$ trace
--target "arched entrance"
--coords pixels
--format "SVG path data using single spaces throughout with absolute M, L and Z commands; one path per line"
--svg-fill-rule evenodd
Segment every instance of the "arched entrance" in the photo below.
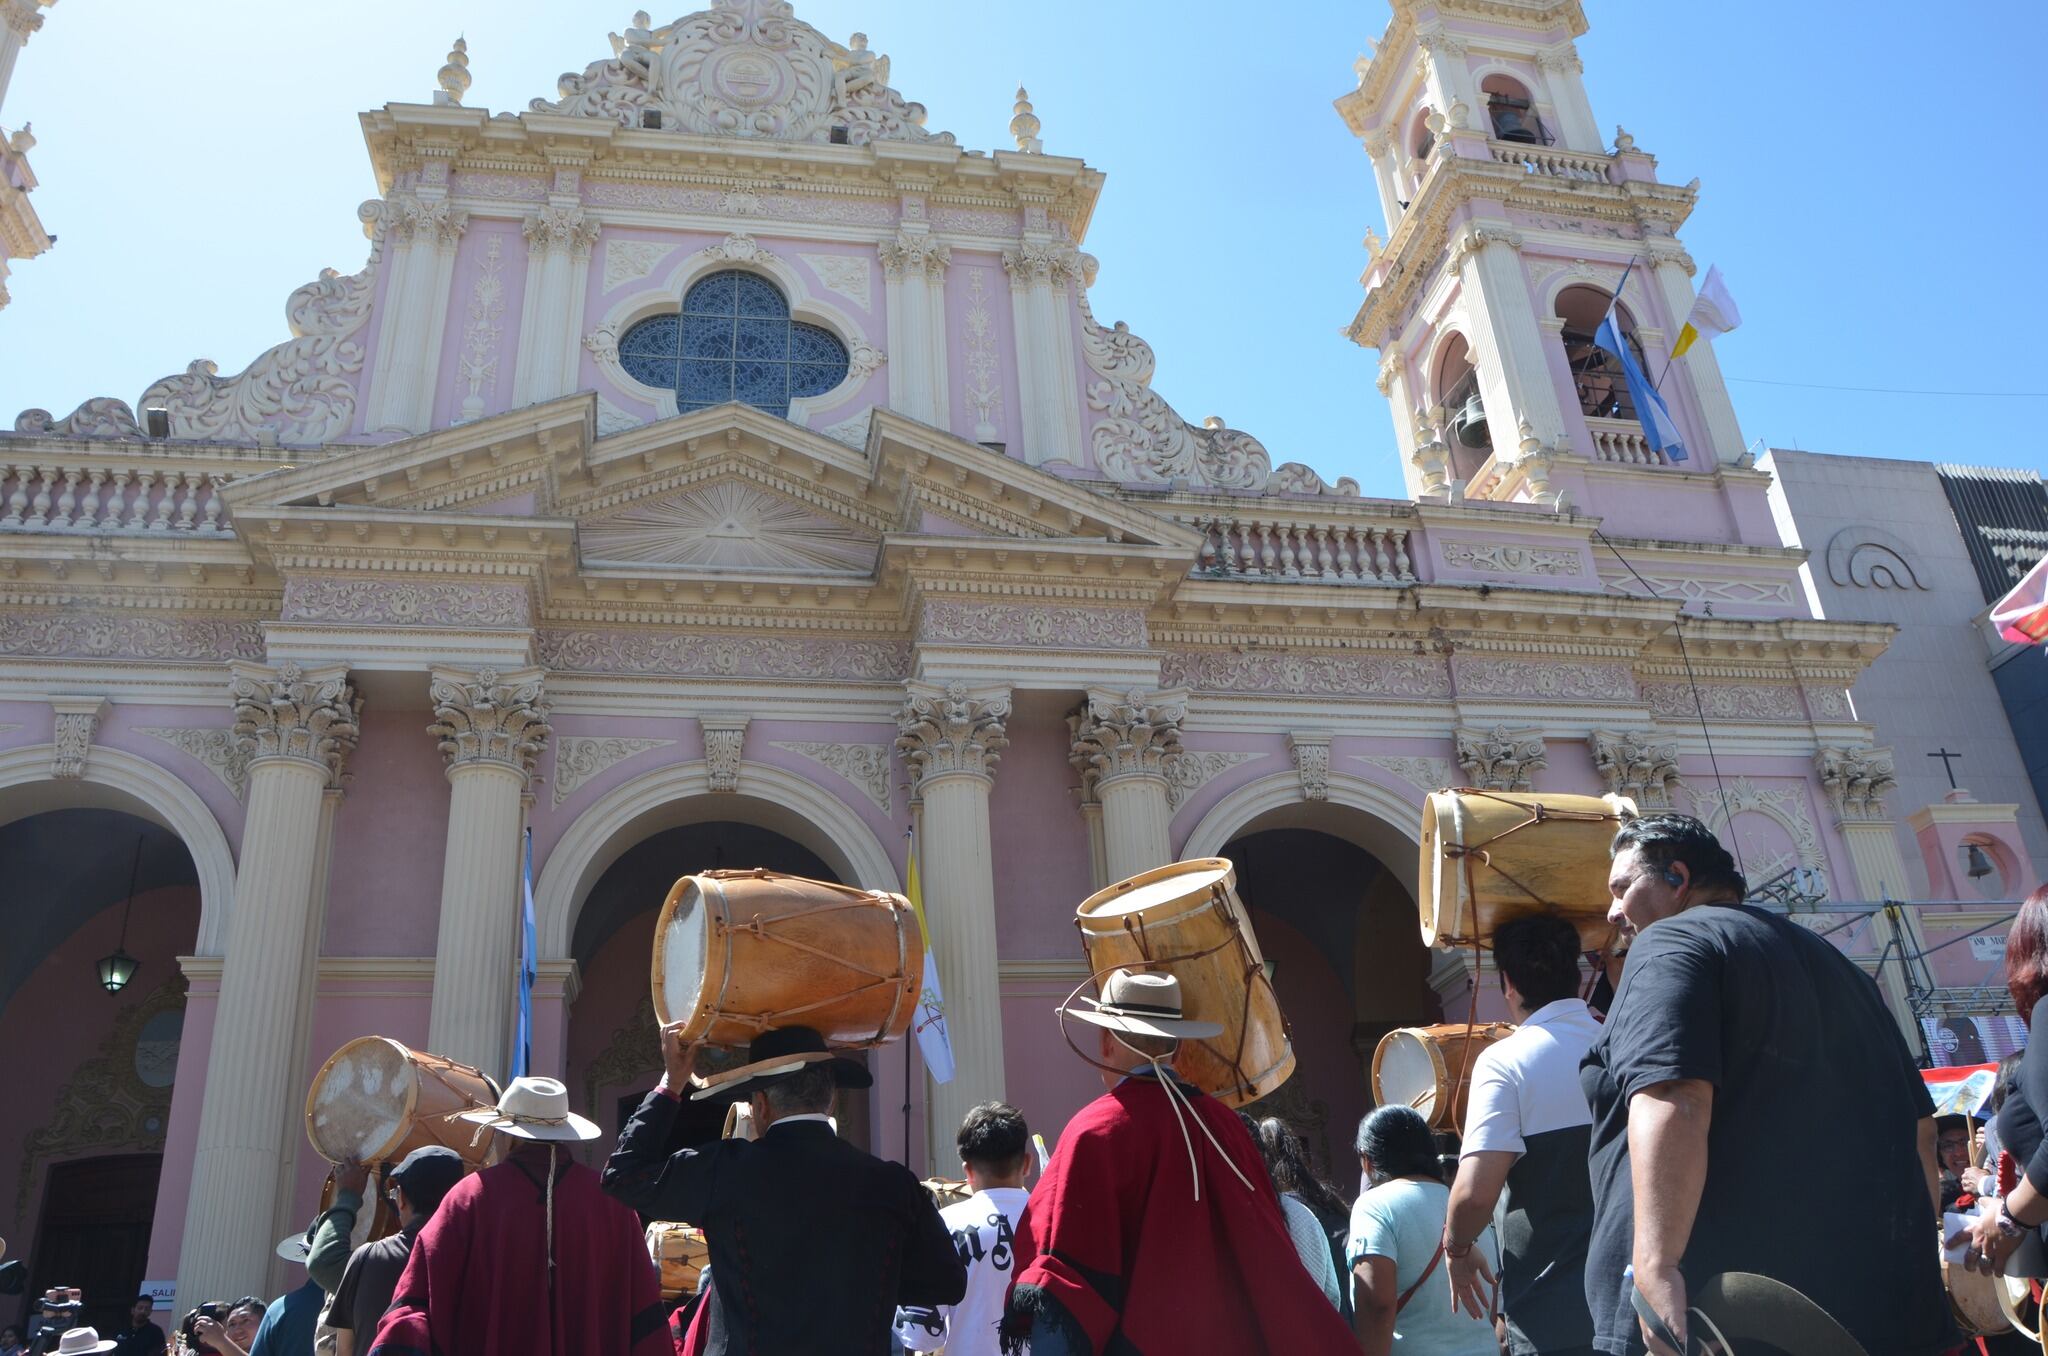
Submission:
M 575 1104 L 608 1132 L 597 1144 L 606 1146 L 660 1075 L 661 1066 L 649 979 L 650 956 L 659 909 L 678 877 L 710 870 L 763 868 L 827 881 L 841 881 L 841 872 L 805 844 L 758 824 L 712 819 L 658 830 L 621 851 L 593 884 L 576 917 L 570 948 L 582 975 L 581 992 L 569 1014 L 566 1080 Z M 685 1101 L 671 1149 L 716 1140 L 725 1114 L 725 1103 Z M 868 1093 L 842 1093 L 838 1113 L 842 1135 L 865 1147 L 869 1137 Z M 704 1059 L 731 1063 L 716 1052 L 706 1052 Z
M 0 948 L 0 1079 L 17 1114 L 0 1118 L 0 1217 L 11 1219 L 8 1251 L 29 1261 L 29 1296 L 55 1285 L 75 1285 L 86 1291 L 88 1323 L 125 1325 L 126 1305 L 144 1281 L 184 1027 L 187 987 L 176 958 L 193 950 L 202 919 L 201 877 L 193 855 L 170 828 L 129 810 L 126 796 L 101 785 L 55 783 L 0 790 L 0 807 L 19 810 L 36 801 L 61 806 L 0 821 L 0 861 L 7 865 L 4 912 L 7 945 Z M 132 977 L 116 994 L 102 986 L 98 963 L 117 952 L 135 959 Z M 26 1299 L 0 1301 L 0 1323 L 19 1319 Z

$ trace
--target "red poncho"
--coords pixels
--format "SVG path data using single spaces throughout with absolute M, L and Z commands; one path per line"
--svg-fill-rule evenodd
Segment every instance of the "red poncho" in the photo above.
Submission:
M 602 1192 L 598 1173 L 559 1154 L 553 1204 L 553 1280 L 549 1276 L 545 1189 L 548 1161 L 545 1147 L 522 1146 L 510 1160 L 472 1175 L 451 1190 L 418 1237 L 368 1356 L 583 1356 L 587 1353 L 669 1356 L 672 1351 L 657 1279 L 635 1212 Z
M 1012 1344 L 1035 1323 L 1056 1323 L 1101 1354 L 1114 1334 L 1141 1356 L 1196 1352 L 1286 1356 L 1356 1353 L 1352 1332 L 1300 1262 L 1259 1154 L 1235 1111 L 1189 1088 L 1192 1108 L 1251 1185 L 1249 1190 L 1192 1120 L 1186 1126 L 1200 1174 L 1200 1200 L 1196 1201 L 1189 1151 L 1165 1091 L 1150 1077 L 1133 1077 L 1080 1111 L 1061 1134 L 1057 1152 L 1031 1196 L 1015 1232 L 1017 1265 L 1004 1332 Z

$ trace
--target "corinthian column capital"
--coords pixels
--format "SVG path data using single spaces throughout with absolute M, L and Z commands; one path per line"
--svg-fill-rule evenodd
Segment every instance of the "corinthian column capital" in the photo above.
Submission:
M 1149 776 L 1164 779 L 1171 764 L 1181 756 L 1180 734 L 1186 715 L 1186 689 L 1154 692 L 1091 690 L 1085 703 L 1068 718 L 1073 743 L 1070 761 L 1082 774 L 1085 793 L 1091 794 L 1100 783 L 1127 776 Z
M 451 773 L 468 766 L 489 765 L 511 770 L 523 780 L 528 778 L 551 730 L 546 721 L 550 711 L 543 692 L 544 670 L 533 668 L 503 673 L 491 667 L 471 672 L 448 669 L 434 669 L 429 691 L 437 721 L 426 729 L 440 740 L 439 746 Z
M 899 737 L 895 744 L 910 769 L 914 791 L 929 779 L 961 774 L 990 778 L 1002 749 L 1008 745 L 1005 723 L 1012 707 L 1005 689 L 971 689 L 958 681 L 943 686 L 913 681 L 906 684 L 906 702 L 899 716 Z
M 357 744 L 361 702 L 347 679 L 347 665 L 330 665 L 308 670 L 291 661 L 274 667 L 244 661 L 230 665 L 229 695 L 235 709 L 234 739 L 248 752 L 252 767 L 268 760 L 298 760 L 322 768 L 331 784 L 339 784 L 347 757 Z

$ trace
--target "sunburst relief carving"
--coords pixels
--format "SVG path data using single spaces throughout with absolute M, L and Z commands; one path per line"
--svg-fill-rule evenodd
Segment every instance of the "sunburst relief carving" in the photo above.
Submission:
M 632 507 L 611 517 L 584 524 L 581 531 L 585 559 L 604 562 L 782 570 L 864 571 L 873 564 L 874 538 L 757 487 L 728 480 Z

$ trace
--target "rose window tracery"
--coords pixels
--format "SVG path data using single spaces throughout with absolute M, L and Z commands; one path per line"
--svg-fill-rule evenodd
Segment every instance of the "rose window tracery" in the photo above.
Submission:
M 785 417 L 792 399 L 824 394 L 840 384 L 850 371 L 847 346 L 823 328 L 791 319 L 787 298 L 765 277 L 739 270 L 725 270 L 699 280 L 687 290 L 679 314 L 655 316 L 633 325 L 619 340 L 619 363 L 630 376 L 643 384 L 676 391 L 679 414 L 736 400 Z

